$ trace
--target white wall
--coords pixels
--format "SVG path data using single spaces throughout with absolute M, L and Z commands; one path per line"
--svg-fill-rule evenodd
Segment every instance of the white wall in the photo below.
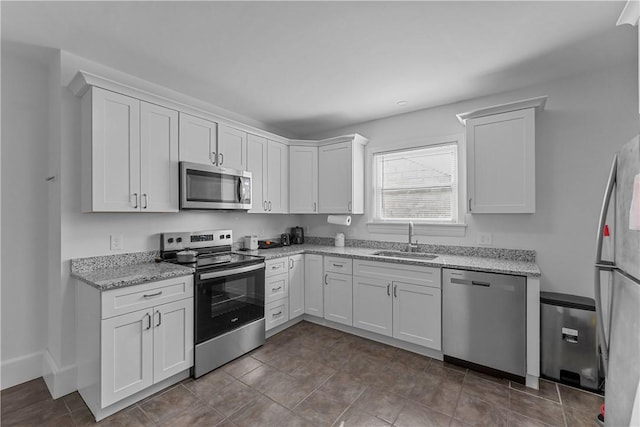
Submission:
M 333 135 L 357 132 L 369 138 L 366 156 L 377 147 L 393 147 L 395 142 L 417 138 L 431 138 L 461 133 L 465 130 L 454 115 L 482 107 L 544 95 L 549 96 L 546 108 L 536 119 L 536 214 L 466 215 L 467 229 L 464 238 L 419 236 L 420 243 L 431 243 L 476 246 L 478 232 L 493 232 L 493 247 L 536 249 L 538 264 L 543 272 L 541 284 L 543 290 L 593 296 L 592 267 L 595 251 L 595 234 L 601 201 L 613 154 L 620 146 L 639 132 L 637 58 L 609 69 L 590 72 L 514 91 L 360 124 L 313 136 L 319 138 Z M 339 230 L 354 238 L 406 242 L 406 235 L 370 234 L 367 228 L 367 216 L 354 216 L 351 229 L 326 224 L 326 217 L 304 216 L 304 223 L 309 235 L 331 237 Z M 371 159 L 367 156 L 366 167 L 370 171 Z M 367 184 L 365 194 L 370 195 L 371 187 Z
M 1 332 L 2 388 L 40 376 L 42 350 L 46 347 L 47 323 L 47 284 L 48 235 L 47 218 L 48 212 L 47 153 L 47 106 L 48 71 L 46 62 L 34 52 L 13 50 L 3 45 L 2 56 L 2 193 L 2 214 L 1 218 L 3 266 L 1 279 L 2 285 L 2 328 Z

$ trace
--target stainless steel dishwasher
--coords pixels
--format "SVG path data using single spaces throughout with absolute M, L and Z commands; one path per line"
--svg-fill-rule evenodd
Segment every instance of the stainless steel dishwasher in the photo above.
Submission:
M 448 269 L 443 269 L 443 351 L 445 361 L 465 366 L 470 368 L 524 383 L 526 374 L 526 277 Z

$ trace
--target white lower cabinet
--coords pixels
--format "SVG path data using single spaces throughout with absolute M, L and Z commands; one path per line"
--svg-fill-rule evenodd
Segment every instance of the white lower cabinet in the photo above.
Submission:
M 305 288 L 304 284 L 305 276 L 305 271 L 304 254 L 295 255 L 289 256 L 289 316 L 291 319 L 303 315 L 305 311 Z
M 304 285 L 304 309 L 306 314 L 320 317 L 324 317 L 324 310 L 323 255 L 313 254 L 305 254 Z
M 353 326 L 437 350 L 441 350 L 441 284 L 440 269 L 436 268 L 359 260 L 354 261 L 353 315 Z
M 134 395 L 186 371 L 193 366 L 194 329 L 193 276 L 186 276 L 101 292 L 85 284 L 78 284 L 77 361 L 77 389 L 98 421 L 121 408 L 114 405 L 128 398 L 134 398 L 121 404 L 125 406 L 147 396 L 141 395 L 136 399 Z
M 352 260 L 343 258 L 333 257 L 324 257 L 324 318 L 339 323 L 351 326 L 353 325 L 353 278 L 351 273 L 352 267 Z

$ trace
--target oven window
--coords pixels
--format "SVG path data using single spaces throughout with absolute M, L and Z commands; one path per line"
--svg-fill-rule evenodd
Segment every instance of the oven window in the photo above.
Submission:
M 203 281 L 197 283 L 196 306 L 196 340 L 197 344 L 264 317 L 264 268 L 246 273 Z
M 199 171 L 188 169 L 186 175 L 187 201 L 194 201 L 229 203 L 234 203 L 238 202 L 238 194 L 239 177 L 232 175 L 226 175 L 218 173 Z

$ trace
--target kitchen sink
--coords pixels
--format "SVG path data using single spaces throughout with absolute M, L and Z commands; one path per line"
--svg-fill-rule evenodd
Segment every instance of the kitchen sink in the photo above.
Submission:
M 421 260 L 432 260 L 438 257 L 438 255 L 430 254 L 426 253 L 412 252 L 408 252 L 385 250 L 381 250 L 383 251 L 378 251 L 373 253 L 373 255 L 389 257 L 403 258 Z

